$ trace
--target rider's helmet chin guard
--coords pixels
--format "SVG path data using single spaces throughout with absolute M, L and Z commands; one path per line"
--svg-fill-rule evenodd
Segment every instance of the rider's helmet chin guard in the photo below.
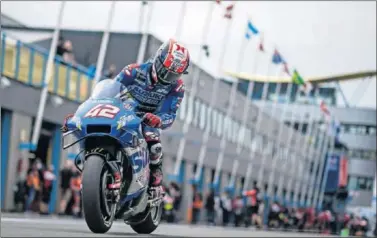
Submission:
M 188 74 L 187 70 L 189 66 L 190 62 L 190 56 L 188 50 L 180 44 L 178 44 L 175 40 L 171 39 L 160 46 L 156 54 L 152 60 L 152 76 L 154 80 L 164 84 L 170 84 L 178 80 L 183 74 Z

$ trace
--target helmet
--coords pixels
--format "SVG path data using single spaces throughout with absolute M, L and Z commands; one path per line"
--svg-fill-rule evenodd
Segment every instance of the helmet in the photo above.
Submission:
M 182 74 L 188 74 L 187 70 L 189 66 L 190 60 L 189 52 L 186 48 L 179 44 L 174 40 L 170 39 L 170 40 L 161 45 L 156 54 L 152 60 L 152 76 L 154 80 L 160 82 L 164 84 L 169 84 L 176 81 L 180 78 Z

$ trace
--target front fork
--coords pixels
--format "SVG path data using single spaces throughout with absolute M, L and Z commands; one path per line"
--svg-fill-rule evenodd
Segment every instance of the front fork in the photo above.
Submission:
M 123 176 L 122 157 L 122 152 L 118 151 L 115 161 L 111 161 L 107 160 L 107 164 L 110 172 L 112 175 L 114 181 L 112 184 L 108 184 L 108 189 L 111 191 L 114 198 L 114 202 L 118 202 L 120 198 L 120 193 L 121 185 L 123 180 Z

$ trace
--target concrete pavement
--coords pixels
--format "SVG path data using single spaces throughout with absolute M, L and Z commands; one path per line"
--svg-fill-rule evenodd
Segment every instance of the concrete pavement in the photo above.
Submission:
M 68 217 L 45 216 L 21 214 L 1 214 L 1 237 L 117 237 L 115 236 L 129 237 L 133 236 L 148 237 L 162 236 L 169 237 L 310 237 L 321 236 L 315 234 L 269 231 L 259 231 L 243 228 L 226 227 L 226 228 L 221 227 L 199 226 L 176 224 L 161 224 L 152 235 L 138 235 L 127 225 L 120 221 L 115 222 L 110 230 L 105 234 L 95 234 L 90 231 L 83 219 L 76 219 Z

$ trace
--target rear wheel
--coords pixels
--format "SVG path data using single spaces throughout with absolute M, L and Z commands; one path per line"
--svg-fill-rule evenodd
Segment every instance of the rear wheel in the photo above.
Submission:
M 82 198 L 85 220 L 90 230 L 95 233 L 105 233 L 111 228 L 114 218 L 116 204 L 114 204 L 107 188 L 107 184 L 111 183 L 113 179 L 112 175 L 105 166 L 105 162 L 99 155 L 90 155 L 86 160 L 83 173 L 82 186 Z
M 149 234 L 153 232 L 158 226 L 161 220 L 162 210 L 163 209 L 162 202 L 161 204 L 155 207 L 150 208 L 149 207 L 150 211 L 146 218 L 143 222 L 140 223 L 135 225 L 131 225 L 131 228 L 136 232 L 140 234 Z

